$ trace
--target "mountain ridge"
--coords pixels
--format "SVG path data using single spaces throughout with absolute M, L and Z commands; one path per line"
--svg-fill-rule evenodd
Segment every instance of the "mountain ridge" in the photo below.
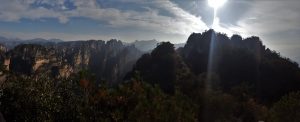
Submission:
M 120 41 L 115 40 L 111 40 L 106 42 L 101 40 L 92 40 L 88 41 L 62 42 L 58 43 L 49 45 L 27 44 L 21 44 L 10 50 L 2 52 L 1 60 L 1 64 L 6 66 L 9 71 L 22 75 L 34 76 L 38 76 L 41 74 L 47 74 L 56 78 L 63 77 L 67 78 L 72 74 L 77 73 L 82 70 L 88 70 L 95 74 L 98 80 L 106 80 L 111 81 L 111 83 L 119 82 L 121 78 L 131 67 L 135 62 L 135 61 L 142 53 L 137 49 L 133 46 L 126 46 Z
M 103 41 L 99 40 L 64 42 L 47 45 L 27 44 L 18 45 L 13 50 L 7 50 L 2 44 L 0 50 L 0 72 L 0 83 L 3 88 L 0 107 L 5 119 L 11 121 L 23 120 L 34 121 L 48 120 L 59 121 L 74 121 L 78 120 L 89 121 L 141 121 L 145 120 L 156 121 L 202 121 L 206 122 L 217 121 L 290 121 L 299 120 L 298 116 L 300 96 L 300 69 L 298 64 L 266 47 L 258 37 L 243 38 L 238 35 L 228 36 L 224 34 L 218 33 L 213 30 L 209 30 L 201 33 L 192 33 L 188 39 L 185 46 L 177 49 L 171 42 L 161 42 L 152 50 L 145 53 L 139 50 L 133 45 L 124 44 L 118 40 Z
M 218 33 L 213 30 L 209 30 L 202 33 L 192 33 L 188 39 L 186 45 L 182 48 L 175 50 L 173 45 L 169 43 L 162 43 L 150 53 L 144 55 L 138 60 L 131 74 L 135 72 L 140 72 L 145 81 L 149 81 L 152 84 L 157 84 L 152 82 L 154 81 L 158 82 L 163 90 L 168 91 L 174 89 L 175 84 L 170 82 L 177 82 L 182 85 L 185 80 L 174 81 L 165 79 L 181 79 L 182 75 L 174 72 L 181 69 L 189 69 L 187 70 L 193 74 L 184 73 L 192 78 L 192 83 L 186 83 L 189 84 L 197 84 L 197 82 L 210 82 L 224 91 L 229 92 L 233 88 L 243 84 L 247 84 L 252 87 L 250 90 L 260 101 L 265 102 L 276 101 L 283 95 L 295 90 L 300 89 L 300 69 L 297 63 L 281 56 L 276 51 L 272 51 L 263 44 L 259 37 L 255 37 L 255 36 L 243 39 L 240 35 L 234 35 L 230 38 L 224 34 Z M 179 58 L 166 57 L 166 50 L 174 50 L 172 55 L 179 55 Z M 174 65 L 170 62 L 184 62 L 184 68 Z M 163 76 L 159 75 L 167 72 L 171 74 Z M 171 63 L 159 64 L 166 60 Z M 170 70 L 162 72 L 160 68 L 165 69 L 170 69 Z M 165 57 L 162 61 L 158 58 L 154 57 Z M 196 77 L 203 77 L 200 80 Z M 173 86 L 167 85 L 168 84 L 173 84 Z M 151 66 L 159 68 L 151 68 Z M 154 51 L 156 55 L 153 56 Z M 172 67 L 170 68 L 165 68 L 163 67 Z M 167 47 L 164 49 L 161 47 Z M 147 69 L 146 66 L 150 66 Z M 153 76 L 152 74 L 158 74 Z

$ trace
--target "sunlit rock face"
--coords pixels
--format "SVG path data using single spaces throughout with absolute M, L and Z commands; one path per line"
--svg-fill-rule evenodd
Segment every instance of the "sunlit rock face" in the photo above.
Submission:
M 9 70 L 10 70 L 17 73 L 29 75 L 35 73 L 36 70 L 45 63 L 49 62 L 48 59 L 54 54 L 51 50 L 39 45 L 27 44 L 23 44 L 25 45 L 20 45 L 16 47 L 11 51 L 8 52 L 8 54 L 10 58 Z
M 7 50 L 7 49 L 4 45 L 0 44 L 0 52 L 6 52 Z
M 4 67 L 2 67 L 8 69 L 10 60 L 6 55 L 5 53 L 7 52 L 7 49 L 4 45 L 0 44 L 0 64 L 3 64 Z
M 30 44 L 26 44 L 20 45 L 11 50 L 6 54 L 9 56 L 3 58 L 2 64 L 10 65 L 8 69 L 15 73 L 23 75 L 34 75 L 39 76 L 39 74 L 46 74 L 53 77 L 60 78 L 67 77 L 82 70 L 87 70 L 94 74 L 98 80 L 105 80 L 113 83 L 121 80 L 124 75 L 130 70 L 137 59 L 142 53 L 133 46 L 127 46 L 123 45 L 121 41 L 111 40 L 107 42 L 99 40 L 100 41 L 91 40 L 89 41 L 85 41 L 63 42 L 57 44 L 45 46 Z

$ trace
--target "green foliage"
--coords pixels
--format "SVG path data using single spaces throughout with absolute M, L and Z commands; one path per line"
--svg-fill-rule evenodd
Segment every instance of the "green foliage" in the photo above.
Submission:
M 234 113 L 237 109 L 238 106 L 236 102 L 232 96 L 218 92 L 207 92 L 209 93 L 205 93 L 201 101 L 200 101 L 201 103 L 199 109 L 199 118 L 202 118 L 199 120 L 208 121 L 206 122 L 215 121 L 236 121 L 236 119 L 234 115 Z
M 174 45 L 169 42 L 162 42 L 150 53 L 152 54 L 145 54 L 137 61 L 136 65 L 130 75 L 133 75 L 135 71 L 141 72 L 140 73 L 142 78 L 147 82 L 153 85 L 158 84 L 161 89 L 165 92 L 172 94 L 173 94 L 175 89 L 174 85 L 176 81 L 176 67 L 179 62 L 175 59 L 178 57 L 174 49 Z
M 81 79 L 77 78 L 64 80 L 54 80 L 42 77 L 43 78 L 15 78 L 5 82 L 3 89 L 3 94 L 1 97 L 1 104 L 0 109 L 7 121 L 186 121 L 196 121 L 196 112 L 192 102 L 184 95 L 177 91 L 174 95 L 165 94 L 158 86 L 153 86 L 141 81 L 138 76 L 127 83 L 121 84 L 114 88 L 105 86 L 103 83 L 98 86 L 92 81 L 88 87 L 83 87 L 80 83 Z M 80 78 L 89 79 L 86 74 L 80 73 Z
M 196 121 L 196 116 L 195 107 L 194 107 L 192 102 L 188 101 L 188 98 L 184 95 L 177 92 L 176 92 L 174 96 L 172 96 L 165 94 L 161 91 L 159 87 L 155 87 L 153 88 L 149 87 L 145 90 L 147 90 L 146 94 L 145 94 L 138 99 L 138 103 L 137 104 L 131 112 L 130 111 L 129 117 L 131 121 L 150 121 L 148 122 L 157 121 Z
M 299 122 L 300 120 L 300 93 L 299 91 L 297 92 L 293 92 L 289 94 L 284 96 L 276 103 L 275 103 L 271 109 L 270 115 L 271 117 L 271 121 L 276 122 Z
M 64 80 L 57 82 L 53 80 L 46 78 L 32 79 L 34 78 L 17 78 L 15 79 L 11 79 L 5 82 L 3 90 L 3 95 L 1 98 L 1 111 L 5 117 L 9 121 L 17 120 L 34 121 L 46 121 L 44 120 L 55 121 L 57 117 L 61 120 L 67 120 L 72 118 L 76 118 L 76 106 L 71 106 L 79 100 L 75 94 L 74 90 L 77 85 L 73 84 L 73 82 Z

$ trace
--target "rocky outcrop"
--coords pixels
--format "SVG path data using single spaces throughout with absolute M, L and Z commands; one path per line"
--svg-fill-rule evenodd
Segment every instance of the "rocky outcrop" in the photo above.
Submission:
M 46 74 L 50 76 L 58 78 L 67 77 L 82 70 L 88 70 L 95 75 L 98 80 L 105 80 L 114 83 L 120 81 L 128 71 L 130 71 L 133 65 L 142 53 L 137 49 L 133 46 L 125 46 L 121 41 L 113 40 L 107 41 L 107 42 L 99 40 L 92 40 L 88 41 L 63 42 L 52 45 L 44 46 L 33 44 L 24 44 L 20 45 L 9 51 L 5 53 L 1 57 L 2 64 L 7 66 L 7 69 L 15 73 L 22 75 L 33 75 L 38 76 L 41 74 Z
M 25 45 L 20 45 L 16 47 L 12 50 L 8 52 L 8 57 L 10 57 L 9 70 L 10 70 L 15 73 L 17 73 L 29 75 L 34 74 L 43 64 L 48 63 L 49 63 L 49 59 L 55 55 L 53 51 L 53 50 L 47 48 L 40 45 L 28 44 L 23 44 Z

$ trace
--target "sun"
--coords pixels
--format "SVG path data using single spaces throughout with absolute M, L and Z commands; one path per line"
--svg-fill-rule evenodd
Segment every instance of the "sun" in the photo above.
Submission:
M 212 28 L 216 29 L 218 27 L 219 21 L 219 20 L 217 16 L 217 12 L 218 8 L 225 4 L 227 1 L 228 0 L 208 0 L 208 5 L 214 9 L 214 13 L 213 20 Z
M 208 2 L 209 6 L 214 8 L 215 9 L 219 8 L 220 7 L 226 3 L 228 1 L 226 0 L 208 0 Z

